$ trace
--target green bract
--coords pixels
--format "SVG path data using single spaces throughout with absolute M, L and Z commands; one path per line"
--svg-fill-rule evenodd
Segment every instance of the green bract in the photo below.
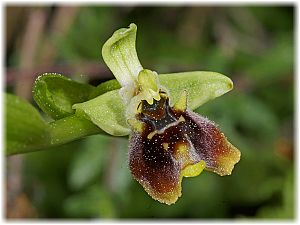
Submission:
M 88 101 L 92 91 L 96 88 L 90 85 L 79 83 L 72 80 L 59 74 L 51 73 L 46 73 L 36 79 L 33 89 L 33 97 L 36 102 L 43 111 L 47 114 L 54 119 L 59 119 L 73 114 L 74 110 L 72 109 L 72 105 L 79 102 Z

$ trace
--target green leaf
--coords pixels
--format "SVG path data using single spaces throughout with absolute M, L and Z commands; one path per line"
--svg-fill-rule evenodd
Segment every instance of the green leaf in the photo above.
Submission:
M 208 101 L 220 96 L 228 92 L 233 88 L 233 84 L 231 80 L 227 77 L 219 73 L 206 71 L 195 71 L 193 72 L 183 72 L 179 73 L 163 74 L 159 75 L 159 79 L 162 86 L 166 87 L 169 92 L 171 96 L 171 104 L 177 102 L 183 90 L 186 90 L 188 94 L 188 107 L 193 110 L 197 108 Z
M 72 105 L 76 103 L 83 102 L 89 100 L 90 93 L 96 88 L 90 85 L 79 83 L 72 80 L 59 74 L 51 73 L 47 73 L 38 77 L 34 84 L 33 91 L 33 97 L 36 102 L 43 111 L 48 115 L 54 119 L 60 119 L 67 116 L 74 114 L 74 110 L 72 109 Z
M 159 75 L 160 82 L 169 92 L 172 102 L 176 102 L 179 98 L 183 90 L 186 90 L 188 94 L 188 107 L 191 109 L 195 109 L 206 102 L 223 94 L 229 91 L 233 88 L 233 83 L 229 78 L 219 73 L 202 71 L 198 71 L 194 72 L 186 72 L 170 74 L 165 74 Z M 109 134 L 116 136 L 121 136 L 128 135 L 130 131 L 127 125 L 125 115 L 126 108 L 119 94 L 119 90 L 120 89 L 108 92 L 84 103 L 76 104 L 73 107 L 78 115 L 83 116 L 91 121 Z M 116 80 L 111 80 L 109 85 L 116 87 Z
M 135 46 L 136 38 L 137 26 L 133 23 L 127 28 L 122 28 L 114 32 L 111 38 L 109 38 L 103 46 L 102 51 L 102 55 L 105 62 L 121 85 L 124 86 L 134 83 L 137 79 L 138 74 L 143 68 L 140 63 L 137 55 Z
M 125 106 L 119 94 L 119 90 L 114 90 L 106 93 L 86 102 L 73 105 L 73 108 L 76 109 L 76 114 L 79 116 L 85 117 L 101 128 L 101 129 L 110 134 L 116 136 L 124 136 L 130 134 L 130 130 L 127 125 L 125 115 Z
M 50 140 L 49 128 L 47 124 L 43 119 L 39 113 L 31 104 L 17 96 L 9 94 L 6 94 L 6 100 L 5 98 L 6 110 L 5 114 L 6 124 L 6 154 L 9 155 L 20 153 L 24 153 L 36 150 L 48 145 Z

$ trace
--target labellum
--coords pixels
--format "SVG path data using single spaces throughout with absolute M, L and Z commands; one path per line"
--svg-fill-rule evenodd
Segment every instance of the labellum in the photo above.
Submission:
M 169 99 L 165 92 L 160 92 L 161 97 L 159 101 L 154 100 L 152 105 L 143 100 L 138 107 L 135 120 L 128 120 L 134 130 L 130 137 L 129 154 L 129 163 L 131 171 L 134 177 L 153 198 L 163 203 L 170 204 L 175 203 L 177 199 L 181 196 L 181 182 L 183 177 L 191 177 L 199 175 L 204 168 L 217 173 L 222 176 L 231 174 L 234 164 L 238 162 L 240 158 L 240 152 L 232 145 L 228 142 L 222 132 L 209 120 L 187 109 L 187 98 L 185 90 L 178 102 L 172 107 L 169 104 Z

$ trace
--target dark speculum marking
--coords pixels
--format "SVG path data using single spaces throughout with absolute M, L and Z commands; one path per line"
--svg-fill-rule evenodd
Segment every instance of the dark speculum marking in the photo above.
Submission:
M 162 97 L 160 101 L 156 101 L 155 99 L 153 105 L 149 105 L 146 101 L 142 101 L 142 111 L 137 117 L 140 121 L 144 122 L 150 126 L 152 127 L 150 129 L 156 130 L 160 130 L 164 128 L 170 124 L 176 122 L 177 120 L 171 108 L 168 103 L 169 99 Z

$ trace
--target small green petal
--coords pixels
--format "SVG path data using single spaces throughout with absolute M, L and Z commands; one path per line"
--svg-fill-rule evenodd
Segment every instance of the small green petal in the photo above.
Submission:
M 175 104 L 174 103 L 173 109 L 177 111 L 181 111 L 182 112 L 186 110 L 187 106 L 187 92 L 184 90 Z
M 133 23 L 127 28 L 122 28 L 114 32 L 111 38 L 109 38 L 103 46 L 102 51 L 102 55 L 105 62 L 112 72 L 120 84 L 124 87 L 124 86 L 131 85 L 137 81 L 137 77 L 139 73 L 143 68 L 141 65 L 137 56 L 136 49 L 135 45 L 136 39 L 137 26 Z

